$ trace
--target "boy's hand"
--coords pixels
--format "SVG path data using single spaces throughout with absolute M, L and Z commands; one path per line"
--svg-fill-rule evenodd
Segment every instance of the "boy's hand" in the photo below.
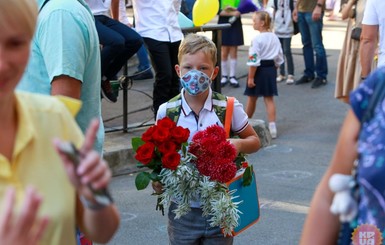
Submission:
M 153 181 L 152 183 L 152 187 L 156 194 L 162 194 L 163 192 L 163 185 L 158 181 Z

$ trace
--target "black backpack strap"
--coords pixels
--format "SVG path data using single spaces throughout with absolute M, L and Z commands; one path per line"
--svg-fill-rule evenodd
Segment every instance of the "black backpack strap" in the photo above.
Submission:
M 278 8 L 278 2 L 277 4 L 278 0 L 274 0 L 274 9 L 277 10 Z

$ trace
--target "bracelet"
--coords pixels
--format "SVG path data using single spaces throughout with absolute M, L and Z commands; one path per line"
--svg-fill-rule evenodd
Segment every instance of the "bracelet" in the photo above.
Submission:
M 93 210 L 95 211 L 100 210 L 108 206 L 108 205 L 96 202 L 92 202 L 90 201 L 82 195 L 80 195 L 79 198 L 84 207 L 88 209 Z
M 318 3 L 315 5 L 321 8 L 323 7 L 323 4 L 319 3 Z

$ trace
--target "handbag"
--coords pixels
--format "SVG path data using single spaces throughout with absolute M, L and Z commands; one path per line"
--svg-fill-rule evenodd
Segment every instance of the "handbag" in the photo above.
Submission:
M 260 209 L 258 196 L 257 189 L 257 185 L 255 176 L 254 172 L 251 167 L 251 184 L 246 186 L 243 185 L 243 179 L 244 175 L 250 174 L 250 171 L 245 169 L 246 168 L 241 168 L 233 179 L 226 183 L 230 191 L 236 190 L 233 196 L 233 202 L 242 202 L 238 206 L 238 210 L 241 212 L 238 221 L 238 226 L 233 229 L 232 233 L 233 237 L 239 234 L 254 224 L 258 222 L 260 215 Z M 226 114 L 225 119 L 225 126 L 224 126 L 226 133 L 228 139 L 230 135 L 231 122 L 234 103 L 234 97 L 228 97 L 227 102 Z
M 356 26 L 352 28 L 351 31 L 351 38 L 354 40 L 360 41 L 360 40 L 362 29 L 361 27 Z
M 374 89 L 374 92 L 369 100 L 368 105 L 361 120 L 361 127 L 366 122 L 374 117 L 375 106 L 376 108 L 377 104 L 385 98 L 385 80 L 379 80 L 377 85 Z M 352 234 L 354 231 L 354 227 L 351 226 L 350 221 L 341 223 L 339 235 L 337 243 L 339 245 L 350 245 L 352 241 Z M 352 170 L 352 175 L 354 179 L 356 184 L 352 189 L 352 193 L 353 197 L 358 203 L 359 199 L 359 188 L 357 178 L 357 172 L 358 160 L 356 160 L 354 166 Z

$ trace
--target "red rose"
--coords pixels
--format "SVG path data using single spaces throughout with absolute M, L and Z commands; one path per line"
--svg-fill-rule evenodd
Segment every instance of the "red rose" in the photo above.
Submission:
M 164 142 L 158 146 L 158 151 L 162 153 L 163 154 L 165 154 L 169 152 L 176 152 L 177 150 L 177 146 L 174 142 L 170 141 L 165 141 L 167 142 Z
M 161 119 L 156 122 L 156 124 L 157 126 L 162 128 L 171 129 L 175 127 L 176 125 L 176 123 L 169 118 L 167 117 L 165 117 Z
M 162 164 L 164 168 L 167 168 L 172 170 L 176 170 L 180 162 L 181 156 L 176 152 L 170 152 L 166 154 L 162 157 Z
M 135 157 L 135 159 L 142 163 L 146 165 L 147 164 L 151 162 L 155 155 L 155 145 L 152 143 L 148 142 L 138 148 Z
M 156 127 L 156 128 L 153 133 L 152 138 L 156 143 L 158 145 L 169 140 L 170 136 L 170 133 L 168 128 L 160 127 Z
M 153 137 L 152 139 L 152 135 L 154 132 L 156 127 L 154 126 L 152 126 L 146 130 L 142 135 L 141 139 L 146 142 L 152 141 Z
M 181 143 L 187 142 L 187 141 L 189 137 L 190 133 L 189 129 L 181 127 L 182 126 L 176 126 L 171 132 L 171 136 L 174 141 L 178 144 L 183 144 Z

